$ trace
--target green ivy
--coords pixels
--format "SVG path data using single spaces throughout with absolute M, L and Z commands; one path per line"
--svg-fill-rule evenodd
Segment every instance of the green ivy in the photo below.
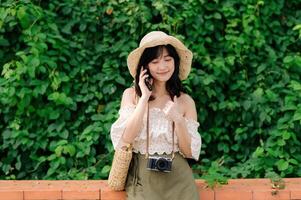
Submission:
M 225 183 L 227 178 L 244 178 L 275 177 L 294 177 L 301 176 L 301 56 L 301 15 L 299 0 L 283 1 L 244 0 L 184 1 L 177 0 L 155 1 L 98 0 L 72 1 L 4 0 L 0 7 L 0 129 L 1 133 L 0 148 L 0 179 L 107 179 L 113 155 L 113 149 L 109 134 L 111 125 L 117 119 L 122 91 L 131 85 L 133 80 L 127 69 L 126 59 L 129 52 L 136 48 L 143 35 L 152 30 L 162 30 L 181 39 L 194 53 L 193 68 L 189 77 L 184 83 L 186 90 L 195 100 L 198 112 L 199 130 L 203 140 L 200 162 L 193 166 L 196 178 L 205 178 L 211 187 L 217 182 Z

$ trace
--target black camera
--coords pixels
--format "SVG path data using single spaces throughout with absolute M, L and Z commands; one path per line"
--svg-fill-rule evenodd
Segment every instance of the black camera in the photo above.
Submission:
M 155 171 L 167 172 L 171 172 L 172 164 L 172 160 L 171 158 L 167 158 L 156 156 L 150 156 L 148 159 L 147 165 L 147 169 Z

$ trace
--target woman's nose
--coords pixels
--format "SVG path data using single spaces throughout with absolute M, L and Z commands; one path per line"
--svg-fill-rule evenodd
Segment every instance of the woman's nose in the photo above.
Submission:
M 166 68 L 167 66 L 167 62 L 163 60 L 162 59 L 159 63 L 159 69 L 161 69 L 161 70 Z

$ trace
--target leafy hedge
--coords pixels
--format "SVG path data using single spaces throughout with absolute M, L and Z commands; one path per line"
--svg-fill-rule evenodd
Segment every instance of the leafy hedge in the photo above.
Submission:
M 135 48 L 143 35 L 152 30 L 162 30 L 180 38 L 194 52 L 193 69 L 188 79 L 184 81 L 186 90 L 196 101 L 203 143 L 200 163 L 193 166 L 197 177 L 203 177 L 210 183 L 228 178 L 281 176 L 286 177 L 301 176 L 301 54 L 301 12 L 299 0 L 286 1 L 282 0 L 271 1 L 251 0 L 235 1 L 231 0 L 197 1 L 168 0 L 164 1 L 127 1 L 123 0 L 51 1 L 7 0 L 0 4 L 0 126 L 1 136 L 0 179 L 104 179 L 108 176 L 113 150 L 109 135 L 110 125 L 117 118 L 120 100 L 123 90 L 132 84 L 132 79 L 127 71 L 126 60 L 128 53 Z

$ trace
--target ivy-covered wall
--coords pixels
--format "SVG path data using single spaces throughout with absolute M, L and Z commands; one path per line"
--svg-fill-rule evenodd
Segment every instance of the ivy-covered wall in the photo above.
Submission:
M 152 1 L 144 0 L 129 1 L 125 0 L 50 0 L 40 1 L 18 0 L 0 0 L 0 134 L 0 179 L 107 179 L 113 154 L 113 149 L 109 134 L 111 124 L 118 116 L 119 104 L 123 90 L 131 85 L 133 80 L 127 70 L 126 59 L 129 52 L 137 47 L 141 37 L 151 30 L 162 30 L 181 39 L 194 53 L 193 69 L 188 79 L 184 81 L 185 87 L 196 103 L 200 125 L 199 131 L 203 139 L 202 151 L 200 161 L 193 166 L 196 178 L 203 177 L 210 183 L 228 178 L 281 176 L 286 177 L 301 176 L 301 41 L 301 2 L 297 0 L 277 0 L 273 1 L 255 0 L 191 0 L 187 1 L 177 0 Z

